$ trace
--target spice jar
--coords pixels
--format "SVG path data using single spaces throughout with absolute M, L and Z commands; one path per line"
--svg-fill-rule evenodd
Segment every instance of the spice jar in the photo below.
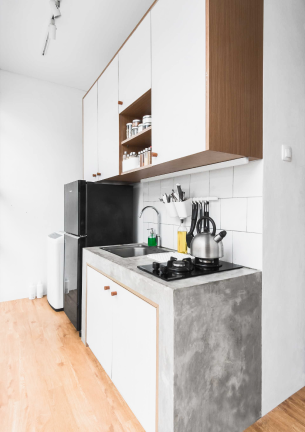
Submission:
M 138 133 L 142 132 L 146 127 L 146 125 L 142 123 L 140 123 L 138 127 Z
M 138 134 L 138 127 L 132 127 L 132 136 L 134 136 Z
M 132 134 L 132 123 L 127 123 L 126 126 L 126 139 L 127 139 L 131 138 Z
M 151 125 L 152 121 L 152 116 L 150 115 L 147 115 L 143 116 L 142 122 L 145 123 L 143 124 L 150 123 Z
M 139 119 L 136 119 L 132 121 L 132 127 L 138 127 L 141 122 Z

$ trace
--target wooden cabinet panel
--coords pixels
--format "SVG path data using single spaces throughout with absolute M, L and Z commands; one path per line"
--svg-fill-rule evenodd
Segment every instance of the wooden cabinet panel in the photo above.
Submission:
M 113 356 L 112 379 L 117 388 L 127 403 L 142 425 L 146 432 L 151 432 L 155 431 L 156 423 L 156 378 L 157 312 L 156 308 L 119 285 L 116 286 L 117 296 L 113 297 L 114 302 L 113 307 Z
M 98 81 L 98 150 L 99 172 L 101 173 L 100 180 L 119 174 L 119 128 L 118 105 L 118 56 L 116 56 L 105 71 Z
M 127 41 L 119 53 L 119 100 L 123 102 L 123 104 L 119 106 L 119 112 L 123 111 L 132 103 L 145 93 L 151 88 L 151 46 L 150 23 L 150 14 L 148 14 Z
M 151 12 L 152 42 L 152 141 L 153 151 L 159 153 L 155 163 L 161 163 L 193 154 L 205 150 L 205 52 L 206 48 L 205 41 L 206 26 L 205 21 L 205 0 L 192 0 L 188 2 L 184 0 L 161 0 L 156 3 Z
M 112 362 L 112 304 L 113 304 L 110 292 L 110 289 L 105 290 L 104 287 L 109 285 L 109 279 L 90 267 L 87 267 L 87 342 L 90 348 L 110 378 L 111 378 Z
M 84 168 L 84 179 L 88 181 L 94 181 L 97 179 L 93 177 L 93 174 L 97 174 L 98 170 L 97 143 L 97 84 L 95 84 L 90 91 L 83 100 L 83 134 Z

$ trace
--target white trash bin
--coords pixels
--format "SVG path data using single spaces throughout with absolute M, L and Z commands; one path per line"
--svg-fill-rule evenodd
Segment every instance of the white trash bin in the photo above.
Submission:
M 47 238 L 47 298 L 50 305 L 55 311 L 63 311 L 63 279 L 64 257 L 64 234 L 60 232 L 54 232 L 49 234 Z

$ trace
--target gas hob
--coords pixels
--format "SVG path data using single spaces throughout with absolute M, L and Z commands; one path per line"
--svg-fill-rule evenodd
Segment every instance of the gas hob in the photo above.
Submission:
M 182 260 L 178 260 L 175 258 L 171 258 L 168 262 L 162 263 L 154 262 L 148 265 L 138 266 L 139 269 L 156 277 L 166 281 L 171 281 L 212 274 L 242 268 L 242 266 L 231 263 L 216 260 L 214 261 L 205 261 L 196 259 L 194 260 L 187 258 Z

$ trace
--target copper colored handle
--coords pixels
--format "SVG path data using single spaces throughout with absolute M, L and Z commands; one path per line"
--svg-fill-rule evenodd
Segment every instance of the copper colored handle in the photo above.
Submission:
M 152 152 L 152 157 L 157 157 L 158 155 L 158 153 L 156 153 Z
M 91 175 L 94 177 L 96 177 L 96 174 Z
M 118 101 L 119 106 L 120 105 L 123 105 L 123 102 L 122 101 Z
M 111 291 L 111 296 L 116 296 L 117 294 L 116 290 L 115 292 L 114 290 L 112 293 Z
M 97 176 L 101 176 L 101 172 L 100 174 L 98 171 Z
M 104 290 L 109 290 L 110 288 L 110 286 L 104 286 Z

